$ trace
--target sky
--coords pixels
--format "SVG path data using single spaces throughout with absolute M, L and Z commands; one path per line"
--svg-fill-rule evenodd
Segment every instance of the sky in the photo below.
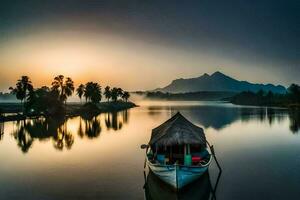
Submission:
M 282 1 L 271 0 L 233 1 L 216 1 L 212 0 L 184 1 L 167 0 L 163 1 L 148 0 L 142 1 L 121 1 L 71 0 L 34 1 L 0 0 L 0 90 L 7 90 L 9 86 L 13 86 L 18 78 L 22 75 L 28 75 L 36 87 L 50 84 L 54 76 L 61 74 L 69 76 L 74 80 L 76 85 L 90 81 L 97 81 L 103 86 L 107 85 L 121 87 L 127 90 L 147 90 L 165 86 L 174 79 L 181 78 L 197 77 L 205 73 L 211 73 L 219 71 L 239 80 L 246 80 L 251 82 L 280 84 L 287 86 L 293 83 L 300 84 L 300 0 Z

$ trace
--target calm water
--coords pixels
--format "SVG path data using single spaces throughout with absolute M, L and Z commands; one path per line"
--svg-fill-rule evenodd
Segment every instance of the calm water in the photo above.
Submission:
M 117 113 L 103 114 L 96 117 L 49 120 L 29 120 L 25 122 L 9 122 L 0 124 L 0 199 L 95 199 L 143 199 L 147 197 L 167 199 L 176 198 L 176 195 L 149 173 L 144 174 L 148 177 L 146 185 L 143 171 L 144 151 L 139 148 L 141 144 L 147 143 L 150 137 L 151 129 L 157 126 L 179 111 L 194 123 L 204 128 L 208 140 L 214 145 L 216 153 L 223 170 L 216 188 L 217 178 L 219 174 L 215 162 L 211 165 L 209 173 L 177 196 L 186 199 L 208 199 L 213 196 L 212 189 L 217 199 L 300 199 L 300 118 L 299 113 L 290 113 L 282 109 L 233 106 L 229 104 L 200 102 L 140 102 L 141 107 Z

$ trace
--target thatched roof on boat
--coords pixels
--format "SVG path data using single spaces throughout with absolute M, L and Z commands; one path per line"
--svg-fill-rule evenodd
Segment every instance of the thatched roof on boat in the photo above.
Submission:
M 150 145 L 167 146 L 175 145 L 190 144 L 199 144 L 205 146 L 206 146 L 206 138 L 203 129 L 195 125 L 188 120 L 182 115 L 179 112 L 176 114 L 168 120 L 159 126 L 153 129 L 152 132 L 151 138 L 149 143 Z

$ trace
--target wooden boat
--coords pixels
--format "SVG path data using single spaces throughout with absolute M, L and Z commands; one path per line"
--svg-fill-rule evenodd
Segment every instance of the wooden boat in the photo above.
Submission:
M 209 200 L 212 195 L 213 191 L 212 185 L 210 181 L 210 178 L 208 172 L 206 172 L 198 179 L 189 185 L 189 187 L 185 187 L 185 188 L 177 192 L 174 192 L 167 184 L 162 181 L 161 181 L 151 170 L 146 178 L 144 187 L 145 199 L 148 200 L 166 200 L 170 199 L 185 200 Z
M 177 165 L 179 164 L 169 165 L 153 164 L 152 162 L 147 159 L 147 164 L 153 173 L 159 177 L 162 180 L 176 189 L 180 189 L 186 185 L 198 179 L 199 178 L 206 172 L 211 161 L 211 155 L 209 159 L 209 160 L 205 165 L 193 166 Z
M 151 138 L 148 145 L 142 145 L 142 148 L 146 148 L 146 156 L 145 165 L 147 164 L 150 170 L 163 181 L 171 186 L 175 189 L 180 189 L 199 178 L 207 171 L 212 159 L 212 155 L 208 152 L 207 147 L 208 142 L 206 140 L 203 129 L 193 124 L 184 117 L 179 112 L 171 118 L 156 128 L 152 130 Z

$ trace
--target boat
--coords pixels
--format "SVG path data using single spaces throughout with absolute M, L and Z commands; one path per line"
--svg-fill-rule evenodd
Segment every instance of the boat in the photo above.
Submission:
M 215 187 L 212 185 L 209 174 L 210 173 L 206 172 L 198 179 L 189 185 L 189 187 L 186 187 L 181 190 L 177 192 L 175 192 L 164 182 L 160 179 L 151 171 L 150 171 L 146 178 L 144 187 L 144 191 L 145 199 L 148 200 L 165 200 L 169 199 L 186 200 L 206 200 L 213 199 L 210 197 L 215 197 L 214 192 Z
M 175 115 L 165 122 L 152 130 L 151 139 L 147 145 L 142 145 L 141 148 L 146 149 L 145 168 L 146 164 L 149 168 L 156 176 L 176 190 L 178 190 L 195 181 L 201 177 L 208 169 L 213 157 L 214 152 L 212 149 L 210 154 L 207 147 L 211 148 L 206 139 L 203 129 L 195 125 L 185 118 L 181 113 L 177 112 Z

